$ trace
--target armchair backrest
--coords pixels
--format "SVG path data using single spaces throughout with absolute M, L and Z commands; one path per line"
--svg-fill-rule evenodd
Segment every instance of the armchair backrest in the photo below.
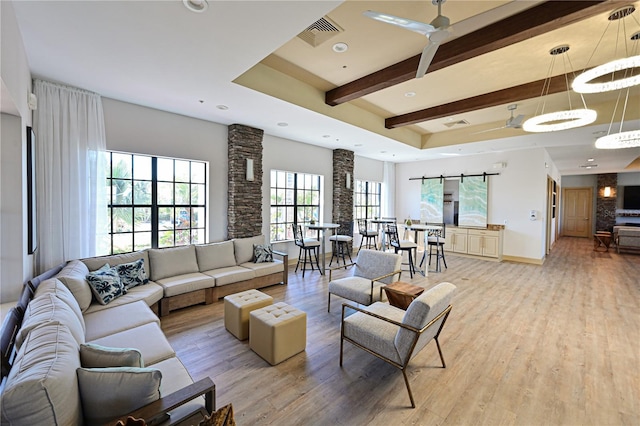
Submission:
M 393 272 L 401 270 L 401 255 L 397 254 L 368 249 L 363 249 L 359 251 L 354 270 L 353 275 L 369 279 L 373 279 Z M 389 284 L 399 279 L 399 275 L 397 274 L 380 280 L 386 284 Z
M 451 300 L 456 288 L 456 286 L 448 282 L 443 282 L 432 288 L 413 300 L 407 309 L 403 318 L 402 323 L 413 327 L 417 329 L 421 329 L 446 309 L 450 304 Z M 418 353 L 433 338 L 437 335 L 446 316 L 443 316 L 420 335 L 414 348 L 413 345 L 416 334 L 412 331 L 401 328 L 396 335 L 395 340 L 395 345 L 402 360 L 408 361 L 407 357 L 411 357 Z

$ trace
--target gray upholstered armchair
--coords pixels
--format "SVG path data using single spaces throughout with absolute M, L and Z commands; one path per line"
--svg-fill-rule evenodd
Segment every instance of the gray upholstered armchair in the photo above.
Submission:
M 359 250 L 358 256 L 355 262 L 341 267 L 353 266 L 353 276 L 332 280 L 332 268 L 329 271 L 328 302 L 328 311 L 330 312 L 331 295 L 333 294 L 353 301 L 362 305 L 369 305 L 376 301 L 382 300 L 382 286 L 399 280 L 401 275 L 401 263 L 402 259 L 401 255 L 379 251 L 366 249 Z
M 435 340 L 443 368 L 446 367 L 438 338 L 451 310 L 450 302 L 456 287 L 452 284 L 444 281 L 413 300 L 406 311 L 381 302 L 377 302 L 365 308 L 359 308 L 344 304 L 342 310 L 340 362 L 341 367 L 343 360 L 343 346 L 345 340 L 385 361 L 402 371 L 412 407 L 416 408 L 406 371 L 409 361 L 421 351 L 431 340 Z M 346 316 L 349 310 L 358 311 L 352 315 Z

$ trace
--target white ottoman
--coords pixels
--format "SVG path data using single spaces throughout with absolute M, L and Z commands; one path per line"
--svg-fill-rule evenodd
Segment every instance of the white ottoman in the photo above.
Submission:
M 259 291 L 253 289 L 238 293 L 229 295 L 224 298 L 224 323 L 227 330 L 240 340 L 245 340 L 249 338 L 249 315 L 251 311 L 270 305 L 274 302 L 272 297 Z
M 266 307 L 255 310 L 250 313 L 250 319 L 249 344 L 251 349 L 273 366 L 305 350 L 306 344 L 306 313 L 285 303 L 280 302 Z

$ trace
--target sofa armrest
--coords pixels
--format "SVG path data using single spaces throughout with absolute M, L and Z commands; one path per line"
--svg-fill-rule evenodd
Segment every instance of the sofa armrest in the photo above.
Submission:
M 167 421 L 168 412 L 202 395 L 205 395 L 205 408 L 209 416 L 215 409 L 215 385 L 209 376 L 196 382 L 147 405 L 127 414 L 111 420 L 106 424 L 113 425 L 119 421 L 121 421 L 126 424 L 127 417 L 140 418 L 144 419 L 147 425 L 151 425 Z
M 286 285 L 288 284 L 288 254 L 284 252 L 273 250 L 273 254 L 277 255 L 282 257 L 283 269 L 284 267 L 283 276 L 283 284 Z

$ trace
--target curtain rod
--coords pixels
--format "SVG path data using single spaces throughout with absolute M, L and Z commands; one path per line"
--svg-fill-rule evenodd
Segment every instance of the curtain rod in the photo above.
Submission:
M 441 183 L 443 179 L 448 178 L 453 178 L 460 177 L 462 183 L 464 179 L 464 177 L 483 177 L 483 181 L 486 181 L 486 177 L 489 176 L 500 175 L 500 173 L 487 173 L 485 172 L 481 174 L 474 174 L 466 175 L 462 174 L 458 175 L 452 175 L 442 176 L 444 175 L 430 177 L 426 177 L 424 176 L 416 178 L 409 178 L 409 180 L 421 180 L 423 181 L 429 179 L 440 179 Z

